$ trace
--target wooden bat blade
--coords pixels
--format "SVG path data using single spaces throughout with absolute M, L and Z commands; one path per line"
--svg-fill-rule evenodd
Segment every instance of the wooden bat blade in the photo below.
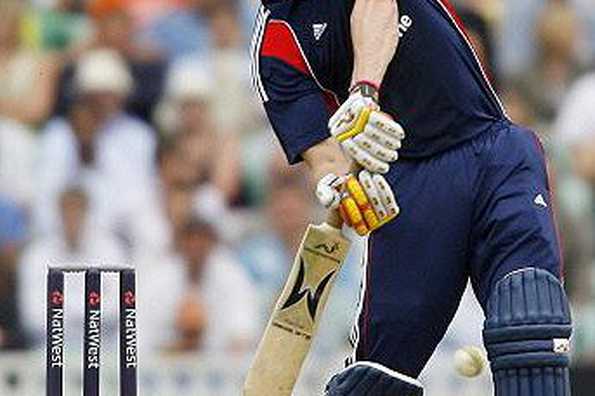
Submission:
M 349 250 L 350 241 L 344 237 L 339 230 L 326 224 L 309 226 L 300 245 L 287 281 L 274 309 L 246 378 L 243 392 L 243 396 L 290 396 L 311 346 L 312 340 L 317 330 L 322 312 L 326 304 L 330 290 Z

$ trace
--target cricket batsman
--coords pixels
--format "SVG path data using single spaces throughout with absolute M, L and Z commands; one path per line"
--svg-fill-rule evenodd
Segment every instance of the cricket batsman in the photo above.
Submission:
M 359 318 L 353 334 L 354 354 L 348 367 L 330 380 L 326 391 L 328 396 L 406 396 L 423 394 L 422 385 L 416 380 L 451 322 L 469 277 L 486 316 L 483 335 L 491 366 L 497 396 L 570 396 L 568 345 L 572 330 L 569 304 L 561 282 L 561 255 L 543 150 L 534 133 L 510 122 L 453 9 L 445 0 L 263 0 L 256 22 L 252 48 L 254 83 L 274 130 L 291 164 L 304 161 L 317 184 L 316 195 L 324 206 L 339 211 L 346 224 L 368 237 Z

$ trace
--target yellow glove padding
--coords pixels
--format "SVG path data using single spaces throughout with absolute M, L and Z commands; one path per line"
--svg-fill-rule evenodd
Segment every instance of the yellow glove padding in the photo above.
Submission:
M 329 128 L 331 135 L 337 140 L 348 155 L 363 168 L 371 172 L 384 174 L 390 170 L 390 164 L 398 159 L 398 151 L 401 147 L 405 134 L 402 126 L 389 115 L 381 111 L 378 105 L 370 98 L 355 93 L 350 96 L 330 119 Z
M 386 224 L 399 215 L 399 208 L 390 187 L 384 178 L 379 175 L 374 175 L 364 170 L 360 172 L 359 179 L 352 175 L 348 175 L 344 187 L 345 189 L 343 198 L 341 200 L 339 210 L 344 221 L 356 231 L 359 235 L 364 236 Z

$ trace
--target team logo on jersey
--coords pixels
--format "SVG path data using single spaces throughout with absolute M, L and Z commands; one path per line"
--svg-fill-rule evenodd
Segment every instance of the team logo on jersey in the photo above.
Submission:
M 317 23 L 312 25 L 313 32 L 315 40 L 319 41 L 325 32 L 327 28 L 328 24 L 326 23 Z
M 308 311 L 313 322 L 315 320 L 318 307 L 323 293 L 336 271 L 333 271 L 326 275 L 314 290 L 310 287 L 304 287 L 305 279 L 305 266 L 304 259 L 301 257 L 299 270 L 297 278 L 292 290 L 289 296 L 283 305 L 282 309 L 288 308 L 296 304 L 306 296 Z
M 548 205 L 543 195 L 542 194 L 538 194 L 533 201 L 535 205 L 540 206 L 546 208 L 548 207 Z

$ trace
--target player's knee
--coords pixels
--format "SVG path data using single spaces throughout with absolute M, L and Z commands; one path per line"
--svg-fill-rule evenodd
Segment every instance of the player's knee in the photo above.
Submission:
M 423 387 L 417 380 L 389 369 L 379 364 L 368 362 L 360 362 L 348 367 L 332 377 L 326 387 L 325 396 L 423 396 Z
M 562 390 L 543 393 L 543 395 L 566 395 L 565 391 L 568 387 L 569 341 L 572 331 L 570 310 L 567 298 L 560 281 L 550 273 L 542 269 L 528 268 L 511 273 L 497 283 L 488 302 L 484 332 L 484 340 L 494 375 L 497 388 L 505 382 L 520 380 L 523 372 L 531 372 L 553 384 L 559 384 L 553 387 Z

